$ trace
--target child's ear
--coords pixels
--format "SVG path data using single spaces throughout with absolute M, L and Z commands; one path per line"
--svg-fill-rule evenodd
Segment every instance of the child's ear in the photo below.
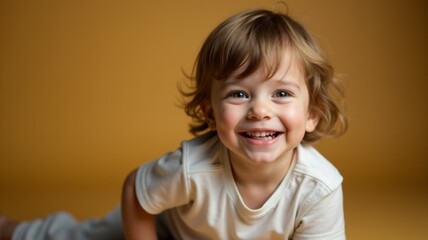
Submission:
M 206 104 L 202 104 L 201 107 L 205 117 L 207 123 L 209 128 L 213 131 L 216 130 L 216 123 L 214 115 L 214 112 L 212 107 L 210 103 L 204 103 Z
M 311 110 L 308 115 L 306 122 L 306 132 L 310 132 L 314 131 L 320 119 L 319 115 L 316 111 L 312 110 Z

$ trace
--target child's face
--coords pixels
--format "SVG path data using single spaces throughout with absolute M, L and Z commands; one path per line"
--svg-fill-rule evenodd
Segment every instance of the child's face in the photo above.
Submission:
M 223 81 L 213 81 L 211 99 L 211 104 L 206 111 L 210 128 L 217 131 L 219 138 L 229 150 L 232 159 L 237 158 L 258 163 L 269 163 L 279 159 L 286 160 L 291 160 L 294 148 L 300 143 L 306 133 L 314 130 L 319 119 L 308 112 L 309 96 L 303 73 L 298 65 L 291 62 L 289 54 L 286 54 L 277 72 L 269 79 L 265 79 L 266 75 L 264 69 L 259 69 L 254 73 L 242 79 L 237 79 L 233 76 Z

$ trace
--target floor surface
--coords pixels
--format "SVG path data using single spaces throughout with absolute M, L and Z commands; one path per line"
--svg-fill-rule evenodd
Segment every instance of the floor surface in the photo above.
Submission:
M 428 192 L 426 188 L 407 189 L 403 187 L 380 187 L 369 189 L 358 187 L 345 187 L 345 211 L 347 240 L 380 240 L 384 239 L 391 240 L 400 239 L 417 240 L 428 239 Z M 93 191 L 67 192 L 57 192 L 40 191 L 32 193 L 10 192 L 0 192 L 0 213 L 16 219 L 26 219 L 43 216 L 54 211 L 65 210 L 72 212 L 79 220 L 91 217 L 101 217 L 111 209 L 119 202 L 119 190 L 98 189 Z

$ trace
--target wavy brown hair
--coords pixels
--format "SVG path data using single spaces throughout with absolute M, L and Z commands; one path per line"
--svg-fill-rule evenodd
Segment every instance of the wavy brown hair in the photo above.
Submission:
M 245 65 L 245 69 L 236 77 L 244 78 L 263 66 L 267 71 L 267 78 L 271 77 L 276 71 L 281 61 L 285 51 L 293 51 L 293 56 L 295 56 L 302 67 L 309 92 L 310 99 L 309 104 L 309 111 L 319 117 L 318 125 L 314 131 L 305 133 L 302 143 L 312 143 L 326 136 L 337 136 L 343 134 L 347 128 L 347 120 L 342 110 L 343 90 L 338 79 L 334 77 L 333 67 L 329 63 L 313 38 L 302 25 L 287 15 L 266 10 L 254 10 L 237 14 L 229 18 L 216 27 L 205 41 L 197 57 L 191 78 L 192 87 L 190 91 L 179 90 L 187 100 L 184 105 L 185 113 L 192 118 L 193 122 L 190 126 L 190 132 L 196 135 L 208 129 L 208 125 L 203 112 L 203 106 L 209 103 L 210 99 L 212 80 L 225 80 Z

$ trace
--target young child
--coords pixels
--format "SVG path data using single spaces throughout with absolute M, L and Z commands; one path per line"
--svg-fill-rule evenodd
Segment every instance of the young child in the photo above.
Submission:
M 195 68 L 195 90 L 189 93 L 183 92 L 190 100 L 185 107 L 186 113 L 194 119 L 195 124 L 191 126 L 191 133 L 204 133 L 189 141 L 184 141 L 179 149 L 141 167 L 129 175 L 124 185 L 122 208 L 125 232 L 128 239 L 258 239 L 345 239 L 341 182 L 342 178 L 336 169 L 310 145 L 322 137 L 340 135 L 346 130 L 346 119 L 333 99 L 332 91 L 341 92 L 337 82 L 333 77 L 333 70 L 313 40 L 304 28 L 288 16 L 263 10 L 256 10 L 235 15 L 218 26 L 207 39 L 199 54 Z M 79 223 L 67 213 L 60 212 L 41 219 L 23 222 L 8 222 L 0 217 L 0 239 L 30 240 L 59 239 L 65 240 L 108 239 L 123 239 L 123 233 L 120 209 L 116 208 L 103 219 L 92 219 Z
M 182 143 L 180 148 L 140 167 L 129 175 L 124 185 L 122 200 L 122 213 L 126 239 L 330 239 L 345 239 L 341 176 L 334 166 L 309 145 L 325 136 L 339 135 L 346 130 L 346 119 L 333 99 L 332 90 L 341 90 L 333 75 L 333 70 L 308 32 L 298 23 L 286 15 L 265 10 L 255 10 L 235 15 L 223 22 L 208 36 L 197 58 L 194 75 L 195 87 L 190 93 L 183 92 L 184 96 L 190 98 L 185 107 L 186 113 L 193 118 L 195 124 L 191 126 L 191 132 L 200 136 Z

